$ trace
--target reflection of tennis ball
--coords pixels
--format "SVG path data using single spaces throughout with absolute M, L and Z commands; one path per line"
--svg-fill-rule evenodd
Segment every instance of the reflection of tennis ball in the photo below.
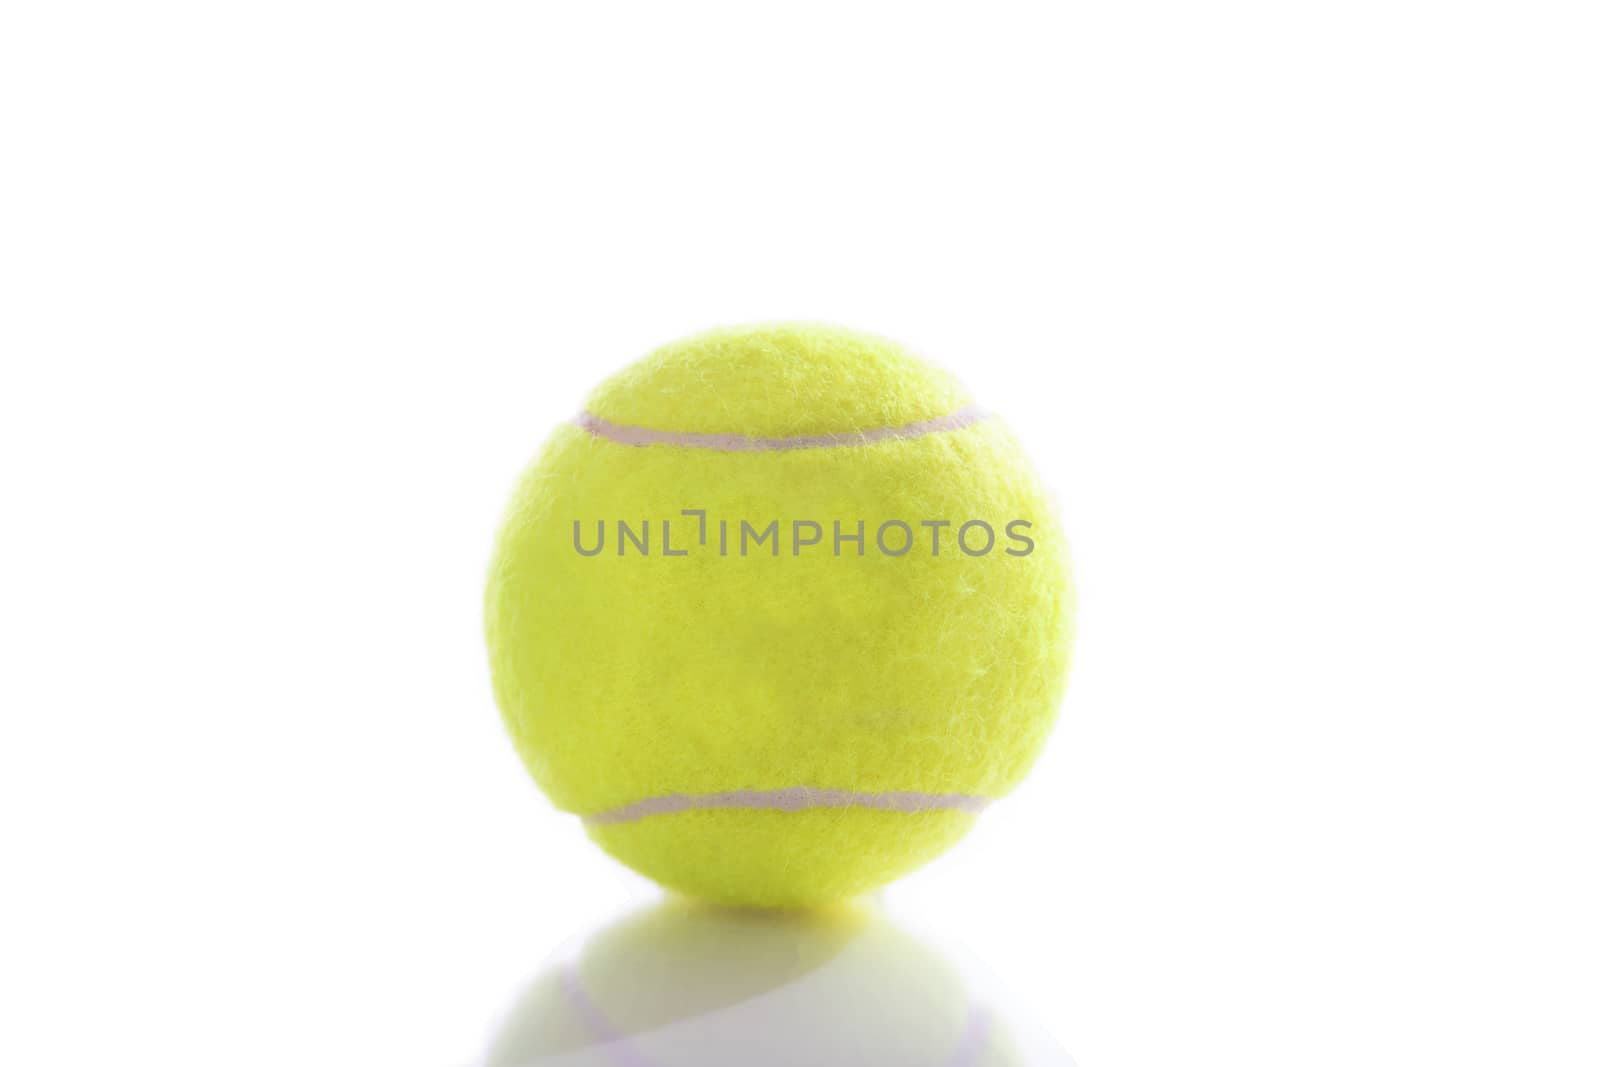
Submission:
M 1065 544 L 1034 474 L 1008 431 L 976 409 L 955 381 L 888 341 L 830 328 L 793 326 L 716 332 L 666 347 L 600 386 L 580 420 L 557 430 L 514 494 L 490 572 L 486 616 L 496 695 L 520 755 L 557 806 L 582 816 L 589 834 L 617 858 L 674 889 L 734 904 L 803 905 L 859 894 L 925 862 L 962 837 L 981 808 L 1019 782 L 1043 744 L 1063 688 L 1072 620 Z
M 594 935 L 575 954 L 530 985 L 499 1030 L 486 1060 L 486 1067 L 709 1067 L 760 1064 L 764 1067 L 926 1067 L 943 1064 L 989 1067 L 1067 1060 L 1032 1056 L 1033 1035 L 1015 1034 L 989 1003 L 974 999 L 961 972 L 926 945 L 870 910 L 854 907 L 819 913 L 774 913 L 727 911 L 677 900 L 646 910 Z

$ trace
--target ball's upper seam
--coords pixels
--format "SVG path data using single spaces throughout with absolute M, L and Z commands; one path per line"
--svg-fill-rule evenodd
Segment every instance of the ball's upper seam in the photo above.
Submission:
M 748 436 L 743 434 L 672 431 L 615 423 L 587 411 L 582 412 L 575 421 L 579 427 L 594 437 L 620 444 L 638 447 L 660 445 L 726 452 L 763 452 L 862 446 L 888 440 L 903 440 L 962 429 L 987 419 L 991 415 L 974 405 L 968 405 L 946 415 L 898 426 L 877 427 L 868 429 L 781 437 Z

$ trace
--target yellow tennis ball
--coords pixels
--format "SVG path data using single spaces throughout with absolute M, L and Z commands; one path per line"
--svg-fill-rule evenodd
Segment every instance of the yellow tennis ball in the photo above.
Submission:
M 891 342 L 820 325 L 714 331 L 663 348 L 598 387 L 580 418 L 556 431 L 516 489 L 495 551 L 487 590 L 486 625 L 495 692 L 516 747 L 540 787 L 611 855 L 673 889 L 727 903 L 798 907 L 858 895 L 924 863 L 960 839 L 983 808 L 1018 784 L 1043 745 L 1064 687 L 1073 621 L 1066 544 L 1043 491 L 1015 439 L 950 377 Z

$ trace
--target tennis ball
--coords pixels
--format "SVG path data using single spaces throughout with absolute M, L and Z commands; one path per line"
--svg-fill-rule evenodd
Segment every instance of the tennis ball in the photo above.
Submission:
M 1043 746 L 1064 686 L 1073 617 L 1066 545 L 1042 489 L 1014 438 L 944 373 L 887 340 L 834 328 L 798 325 L 716 331 L 664 347 L 598 387 L 579 419 L 556 430 L 516 489 L 492 558 L 485 623 L 496 697 L 518 752 L 545 793 L 611 855 L 672 889 L 730 904 L 799 907 L 859 895 L 927 862 L 965 834 L 982 809 L 1017 785 Z
M 710 1067 L 761 1064 L 765 1067 L 925 1067 L 939 1063 L 984 1067 L 1070 1063 L 1051 1042 L 943 955 L 870 907 L 846 906 L 815 912 L 729 911 L 679 899 L 635 913 L 581 941 L 528 986 L 499 1026 L 482 1061 L 486 1067 Z

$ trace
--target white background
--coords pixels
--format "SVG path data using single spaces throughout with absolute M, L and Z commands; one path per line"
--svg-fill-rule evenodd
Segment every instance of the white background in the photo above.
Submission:
M 531 786 L 500 731 L 481 649 L 479 596 L 491 538 L 512 479 L 543 436 L 604 375 L 661 342 L 716 323 L 825 319 L 893 335 L 945 364 L 1019 431 L 1063 502 L 1081 575 L 1081 637 L 1073 686 L 1053 743 L 1031 779 L 957 851 L 890 891 L 889 907 L 973 950 L 1086 1066 L 1600 1063 L 1600 841 L 1596 378 L 1600 344 L 1600 40 L 1589 4 L 1530 2 L 663 5 L 11 2 L 0 15 L 0 1062 L 23 1064 L 453 1064 L 467 1061 L 516 987 L 561 940 L 649 896 L 650 888 L 602 856 Z

